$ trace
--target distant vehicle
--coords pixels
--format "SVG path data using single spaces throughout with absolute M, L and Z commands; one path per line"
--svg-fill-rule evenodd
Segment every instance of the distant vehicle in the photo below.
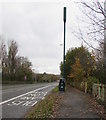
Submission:
M 60 78 L 59 85 L 59 91 L 65 91 L 65 79 L 64 78 Z

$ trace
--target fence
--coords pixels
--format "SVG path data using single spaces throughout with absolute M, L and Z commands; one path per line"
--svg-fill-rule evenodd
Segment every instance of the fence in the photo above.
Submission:
M 102 84 L 98 84 L 94 83 L 92 87 L 92 93 L 93 97 L 94 97 L 98 100 L 100 100 L 104 102 L 106 100 L 105 97 L 106 91 L 105 93 L 106 89 L 106 85 Z

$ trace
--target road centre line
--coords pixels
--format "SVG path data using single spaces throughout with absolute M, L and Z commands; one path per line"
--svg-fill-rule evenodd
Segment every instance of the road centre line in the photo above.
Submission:
M 14 97 L 8 100 L 6 100 L 0 103 L 1 106 L 3 104 L 9 102 L 16 99 L 26 95 L 37 91 L 43 89 L 47 88 L 48 87 L 53 86 L 51 85 L 47 85 L 49 86 L 42 87 L 37 89 L 24 94 L 20 95 L 16 97 Z

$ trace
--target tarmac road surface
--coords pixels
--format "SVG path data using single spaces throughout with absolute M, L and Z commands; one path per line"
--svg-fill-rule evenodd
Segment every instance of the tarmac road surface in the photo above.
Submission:
M 33 106 L 39 101 L 45 98 L 45 97 L 54 87 L 58 85 L 58 83 L 54 82 L 52 83 L 43 83 L 37 84 L 39 83 L 35 84 L 20 85 L 4 86 L 3 85 L 2 90 L 0 90 L 0 94 L 2 94 L 2 102 L 0 102 L 0 106 L 2 106 L 2 118 L 23 118 L 28 111 L 29 111 L 32 106 Z
M 73 120 L 75 119 L 75 120 L 77 119 L 82 120 L 86 119 L 84 120 L 104 120 L 100 118 L 103 118 L 104 109 L 103 106 L 102 106 L 93 99 L 92 98 L 89 94 L 85 94 L 85 93 L 77 89 L 72 87 L 73 86 L 69 86 L 65 92 L 61 93 L 59 93 L 59 97 L 61 97 L 61 102 L 58 103 L 58 109 L 53 111 L 56 111 L 54 115 L 54 118 L 59 118 L 57 119 L 62 118 L 67 119 L 69 118 Z

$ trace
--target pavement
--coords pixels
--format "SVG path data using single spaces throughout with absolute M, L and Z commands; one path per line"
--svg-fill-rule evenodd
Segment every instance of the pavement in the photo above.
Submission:
M 0 94 L 2 94 L 2 103 L 0 100 L 0 107 L 2 107 L 2 118 L 24 118 L 25 115 L 31 108 L 32 107 L 36 104 L 37 104 L 37 102 L 45 98 L 46 95 L 56 86 L 57 86 L 57 83 L 55 82 L 51 83 L 47 83 L 33 84 L 20 85 L 4 86 L 3 86 L 1 91 L 0 89 Z
M 59 97 L 59 101 L 56 106 L 59 106 L 54 108 L 56 109 L 53 111 L 55 111 L 53 115 L 53 118 L 88 118 L 86 119 L 91 118 L 98 119 L 103 117 L 104 107 L 100 105 L 93 99 L 91 97 L 89 94 L 85 94 L 85 93 L 77 89 L 70 87 L 64 92 L 62 92 L 60 91 L 58 95 Z

